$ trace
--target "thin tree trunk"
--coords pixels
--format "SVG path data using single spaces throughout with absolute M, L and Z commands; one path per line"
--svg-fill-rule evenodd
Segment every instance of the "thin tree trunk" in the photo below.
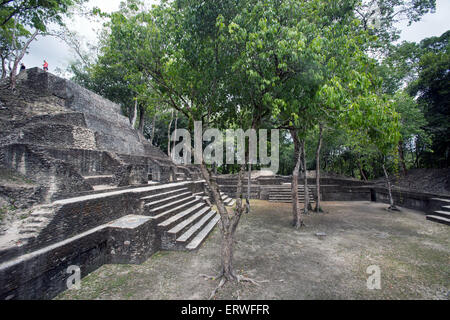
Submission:
M 392 188 L 388 173 L 385 167 L 385 166 L 384 162 L 382 166 L 384 172 L 388 189 L 390 205 L 389 209 L 392 210 L 397 210 L 396 206 L 395 206 L 392 194 Z
M 171 118 L 168 128 L 168 153 L 167 153 L 170 158 L 171 156 L 171 130 L 173 119 L 174 113 L 173 108 L 171 114 Z
M 213 198 L 219 212 L 221 218 L 220 220 L 219 227 L 221 231 L 222 240 L 221 245 L 221 272 L 220 276 L 229 281 L 237 280 L 237 277 L 234 271 L 233 264 L 234 242 L 234 236 L 243 211 L 242 206 L 242 178 L 245 171 L 245 165 L 242 165 L 238 177 L 236 207 L 234 214 L 229 214 L 220 195 L 220 190 L 216 180 L 211 178 L 211 175 L 203 161 L 200 167 L 203 177 L 210 188 Z
M 10 76 L 10 88 L 14 91 L 16 87 L 16 79 L 18 66 L 20 62 L 23 58 L 28 48 L 32 41 L 36 38 L 39 33 L 39 30 L 36 30 L 31 37 L 27 41 L 24 45 L 22 49 L 20 50 L 17 49 L 17 40 L 15 35 L 15 31 L 13 33 L 13 43 L 16 50 L 13 64 L 11 69 Z M 15 30 L 15 26 L 14 29 Z
M 137 107 L 138 103 L 137 98 L 135 98 L 135 102 L 133 112 L 131 117 L 130 120 L 131 125 L 134 130 L 136 128 L 137 116 Z
M 144 130 L 145 122 L 145 110 L 144 106 L 140 105 L 139 108 L 139 117 L 140 119 L 139 123 L 139 127 L 138 129 L 141 134 L 143 134 Z
M 304 214 L 308 214 L 309 210 L 312 210 L 311 205 L 309 199 L 309 191 L 307 177 L 307 169 L 306 156 L 306 152 L 305 139 L 301 139 L 301 150 L 303 167 L 304 175 Z
M 292 176 L 291 189 L 292 194 L 293 214 L 293 226 L 298 229 L 304 225 L 302 218 L 301 211 L 299 207 L 298 183 L 299 173 L 301 162 L 300 143 L 298 138 L 297 131 L 291 128 L 290 132 L 294 142 L 294 156 L 296 165 L 295 165 Z
M 322 124 L 320 124 L 319 129 L 319 140 L 316 152 L 316 203 L 315 211 L 320 213 L 321 209 L 320 202 L 321 202 L 320 183 L 320 155 L 323 139 L 323 128 Z
M 176 111 L 175 114 L 175 131 L 174 129 L 175 133 L 175 137 L 177 135 L 178 119 L 178 111 Z
M 250 213 L 250 203 L 251 185 L 251 179 L 252 165 L 249 160 L 248 167 L 248 181 L 247 186 L 246 203 L 246 213 Z
M 156 116 L 157 116 L 155 112 L 155 115 L 153 116 L 152 125 L 152 129 L 150 139 L 150 143 L 153 144 L 154 136 L 155 136 L 155 132 Z
M 404 176 L 408 175 L 407 174 L 407 170 L 405 160 L 404 158 L 403 143 L 404 142 L 400 141 L 398 146 L 398 150 L 401 164 Z
M 1 59 L 2 61 L 2 68 L 1 79 L 5 79 L 7 75 L 6 57 L 5 59 L 2 55 Z
M 366 183 L 368 181 L 367 177 L 364 172 L 361 164 L 360 159 L 358 159 L 357 163 L 361 176 Z

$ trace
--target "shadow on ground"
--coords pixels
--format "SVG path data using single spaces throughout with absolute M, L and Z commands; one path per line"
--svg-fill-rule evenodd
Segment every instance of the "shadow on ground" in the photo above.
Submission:
M 267 280 L 257 287 L 248 283 L 229 284 L 217 293 L 217 299 L 450 299 L 450 227 L 425 220 L 425 214 L 403 208 L 401 212 L 389 212 L 385 210 L 386 204 L 363 202 L 324 202 L 324 213 L 308 215 L 305 219 L 307 227 L 300 230 L 294 230 L 291 226 L 291 205 L 255 200 L 252 204 L 252 213 L 244 216 L 238 228 L 235 252 L 235 267 L 238 273 L 257 280 Z M 202 278 L 200 274 L 214 274 L 219 269 L 220 233 L 217 228 L 197 252 L 159 252 L 141 265 L 105 265 L 82 280 L 81 289 L 63 292 L 57 299 L 207 299 L 219 282 Z M 375 264 L 381 268 L 381 290 L 368 290 L 366 268 Z M 315 235 L 321 231 L 327 235 L 321 240 Z

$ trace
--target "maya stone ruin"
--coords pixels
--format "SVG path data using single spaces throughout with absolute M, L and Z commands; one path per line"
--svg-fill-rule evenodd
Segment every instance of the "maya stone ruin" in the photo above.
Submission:
M 20 73 L 16 92 L 11 94 L 6 83 L 0 83 L 0 169 L 5 182 L 0 185 L 0 206 L 16 208 L 20 216 L 5 216 L 0 225 L 0 299 L 51 299 L 67 288 L 68 270 L 70 266 L 79 266 L 82 278 L 104 264 L 140 264 L 159 250 L 196 250 L 219 222 L 219 216 L 212 208 L 208 189 L 197 166 L 178 166 L 161 150 L 147 142 L 146 138 L 131 127 L 129 119 L 121 114 L 120 106 L 72 82 L 35 68 Z M 323 176 L 321 194 L 322 201 L 388 201 L 387 189 L 360 181 Z M 250 198 L 281 202 L 291 202 L 290 178 L 275 175 L 261 176 L 251 178 Z M 446 223 L 442 215 L 448 215 L 450 200 L 434 198 L 430 195 L 394 192 L 394 197 L 400 205 L 421 210 L 429 213 L 428 219 Z M 233 206 L 237 178 L 233 176 L 216 176 L 226 206 Z M 310 201 L 314 199 L 313 177 L 311 177 Z M 300 200 L 304 197 L 303 187 L 299 184 Z

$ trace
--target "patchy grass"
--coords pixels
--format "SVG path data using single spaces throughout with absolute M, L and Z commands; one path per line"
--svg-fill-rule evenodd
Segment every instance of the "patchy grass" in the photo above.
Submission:
M 256 286 L 247 283 L 229 284 L 217 293 L 215 299 L 449 299 L 450 277 L 450 232 L 447 226 L 427 221 L 422 213 L 405 209 L 400 212 L 387 212 L 384 204 L 365 202 L 327 202 L 323 204 L 324 213 L 308 215 L 305 219 L 306 228 L 295 230 L 291 227 L 291 206 L 287 204 L 277 204 L 255 200 L 252 204 L 252 213 L 243 216 L 236 235 L 235 266 L 237 272 L 253 279 L 268 281 Z M 159 252 L 140 265 L 106 265 L 84 278 L 81 290 L 64 292 L 56 299 L 206 299 L 219 281 L 205 280 L 200 274 L 214 275 L 220 267 L 220 232 L 216 229 L 199 250 L 194 252 Z M 369 275 L 365 272 L 370 265 L 379 265 L 381 272 L 381 290 L 368 290 L 366 285 Z M 322 240 L 315 236 L 318 231 L 327 234 Z

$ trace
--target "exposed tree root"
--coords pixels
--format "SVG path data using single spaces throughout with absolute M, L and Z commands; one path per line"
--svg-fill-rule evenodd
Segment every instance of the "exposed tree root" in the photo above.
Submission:
M 256 286 L 260 286 L 261 283 L 268 282 L 268 280 L 257 281 L 253 279 L 245 277 L 246 276 L 238 275 L 237 278 L 238 283 L 243 282 L 248 282 Z
M 225 284 L 227 281 L 227 279 L 223 277 L 220 282 L 218 286 L 213 290 L 209 298 L 209 300 L 212 300 L 216 294 L 218 290 L 222 288 Z
M 394 205 L 395 206 L 389 206 L 387 209 L 387 210 L 392 211 L 400 211 L 400 209 Z
M 222 278 L 224 276 L 223 273 L 217 276 L 212 276 L 204 274 L 200 274 L 199 277 L 202 277 L 206 279 L 207 280 L 218 280 Z
M 226 283 L 231 281 L 233 281 L 226 278 L 223 273 L 217 276 L 212 276 L 204 274 L 200 274 L 199 276 L 204 278 L 208 280 L 217 280 L 221 279 L 218 286 L 212 291 L 209 300 L 213 299 L 217 293 L 221 288 L 225 286 Z M 251 285 L 260 286 L 262 282 L 263 283 L 268 282 L 268 280 L 265 280 L 259 281 L 246 277 L 242 275 L 236 275 L 238 276 L 234 276 L 236 281 L 239 283 L 243 282 L 247 282 L 253 284 Z
M 306 227 L 306 223 L 305 225 L 304 221 L 299 221 L 299 223 L 296 222 L 298 221 L 293 221 L 292 226 L 296 229 L 298 230 L 299 229 L 303 227 Z

